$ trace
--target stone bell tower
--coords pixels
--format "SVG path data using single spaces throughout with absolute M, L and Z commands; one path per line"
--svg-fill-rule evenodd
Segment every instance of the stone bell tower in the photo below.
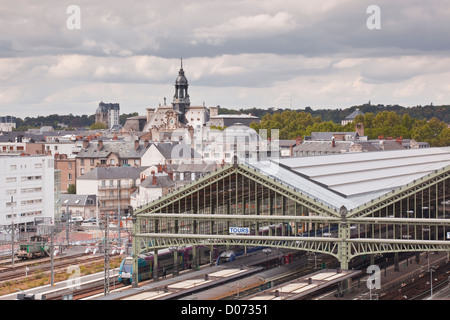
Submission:
M 183 62 L 181 58 L 181 67 L 177 78 L 175 82 L 175 93 L 173 99 L 172 105 L 174 111 L 178 114 L 180 123 L 186 123 L 185 116 L 185 107 L 190 106 L 190 101 L 188 91 L 188 82 L 183 69 Z

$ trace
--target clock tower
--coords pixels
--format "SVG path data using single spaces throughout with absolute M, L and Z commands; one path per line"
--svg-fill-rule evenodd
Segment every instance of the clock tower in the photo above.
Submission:
M 183 62 L 181 58 L 181 67 L 179 71 L 179 74 L 175 82 L 175 92 L 172 103 L 173 109 L 178 115 L 180 123 L 186 123 L 185 114 L 185 107 L 190 107 L 190 101 L 188 91 L 188 82 L 183 69 Z

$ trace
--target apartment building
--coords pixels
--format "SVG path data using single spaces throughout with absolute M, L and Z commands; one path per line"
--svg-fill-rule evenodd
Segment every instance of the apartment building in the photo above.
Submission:
M 84 140 L 82 149 L 80 151 L 76 156 L 77 176 L 81 176 L 98 167 L 130 166 L 135 167 L 149 165 L 146 160 L 150 155 L 149 150 L 150 144 L 147 140 L 142 143 L 138 140 L 132 142 L 114 141 L 104 142 L 102 139 L 95 142 L 91 142 L 88 140 Z
M 98 167 L 83 175 L 78 177 L 76 187 L 77 195 L 85 194 L 86 195 L 96 195 L 99 202 L 100 219 L 106 212 L 112 212 L 117 213 L 120 209 L 121 215 L 131 213 L 130 204 L 131 193 L 135 192 L 141 180 L 141 174 L 148 175 L 148 167 L 126 167 Z
M 0 188 L 0 225 L 21 224 L 33 225 L 37 221 L 41 221 L 47 218 L 53 221 L 55 212 L 55 176 L 54 159 L 49 156 L 0 155 Z

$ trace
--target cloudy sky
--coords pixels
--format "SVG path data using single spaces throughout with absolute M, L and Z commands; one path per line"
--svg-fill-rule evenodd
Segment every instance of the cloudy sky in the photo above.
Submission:
M 181 56 L 189 85 L 191 105 L 219 106 L 230 108 L 272 107 L 291 108 L 343 108 L 367 102 L 408 106 L 450 103 L 450 2 L 446 0 L 396 0 L 323 0 L 319 1 L 289 0 L 199 0 L 195 1 L 167 0 L 88 1 L 74 0 L 1 0 L 0 8 L 0 114 L 21 117 L 54 114 L 93 114 L 100 101 L 120 103 L 121 113 L 138 112 L 143 116 L 146 107 L 156 107 L 166 99 L 172 101 Z M 79 28 L 71 29 L 67 25 L 75 26 L 76 13 L 67 10 L 70 5 L 77 5 L 80 10 Z M 366 9 L 372 4 L 380 7 L 380 15 Z M 369 29 L 368 22 L 372 26 L 379 22 L 380 29 Z

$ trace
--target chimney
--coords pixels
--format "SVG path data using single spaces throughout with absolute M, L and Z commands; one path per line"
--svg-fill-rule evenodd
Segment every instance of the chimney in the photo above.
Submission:
M 83 148 L 86 149 L 89 145 L 89 140 L 88 139 L 84 139 L 83 142 Z
M 364 125 L 361 123 L 357 123 L 356 126 L 356 132 L 358 135 L 360 137 L 364 136 Z
M 98 140 L 98 151 L 100 151 L 103 147 L 103 140 Z
M 152 185 L 156 186 L 157 184 L 157 179 L 155 174 L 153 171 L 152 181 Z
M 136 139 L 134 142 L 134 147 L 136 151 L 138 150 L 139 146 L 139 139 Z
M 332 139 L 332 148 L 336 148 L 334 147 L 336 146 L 334 136 Z
M 210 117 L 213 117 L 218 115 L 219 109 L 221 107 L 217 106 L 215 107 L 209 107 Z
M 296 146 L 300 145 L 303 141 L 302 137 L 298 136 L 297 135 L 296 142 Z
M 150 121 L 155 111 L 155 109 L 153 108 L 146 108 L 147 114 L 147 122 L 151 122 Z
M 168 175 L 171 180 L 173 180 L 173 171 L 168 172 Z

